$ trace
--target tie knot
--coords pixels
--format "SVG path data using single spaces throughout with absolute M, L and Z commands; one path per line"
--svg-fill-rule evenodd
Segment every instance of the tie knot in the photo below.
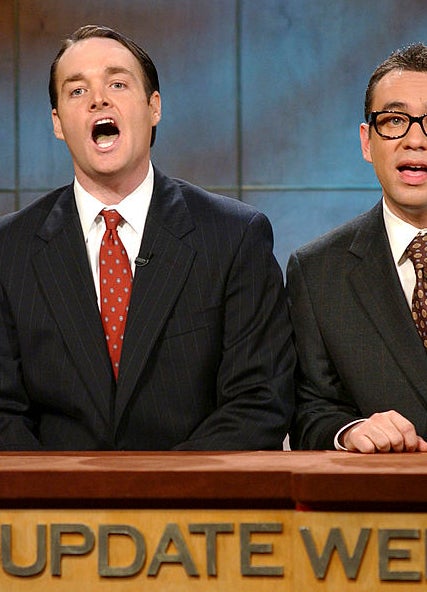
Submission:
M 427 234 L 422 235 L 417 235 L 409 244 L 406 250 L 407 255 L 410 260 L 419 268 L 427 266 Z
M 104 218 L 107 229 L 112 230 L 116 230 L 118 225 L 122 219 L 122 216 L 115 210 L 105 210 L 105 209 L 101 211 L 101 214 Z

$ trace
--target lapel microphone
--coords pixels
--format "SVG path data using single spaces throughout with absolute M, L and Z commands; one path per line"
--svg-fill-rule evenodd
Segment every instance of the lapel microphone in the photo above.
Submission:
M 153 255 L 152 252 L 150 252 L 145 255 L 146 256 L 140 257 L 141 256 L 136 257 L 135 261 L 135 265 L 138 267 L 143 267 L 147 265 L 150 261 Z

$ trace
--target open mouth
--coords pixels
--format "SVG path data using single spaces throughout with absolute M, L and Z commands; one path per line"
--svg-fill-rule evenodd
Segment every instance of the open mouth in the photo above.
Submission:
M 92 132 L 92 139 L 99 147 L 104 148 L 111 146 L 118 137 L 120 133 L 118 128 L 115 124 L 114 120 L 110 118 L 104 118 L 106 119 L 99 120 L 94 124 Z
M 399 172 L 410 172 L 414 173 L 421 172 L 427 173 L 427 165 L 411 165 L 405 164 L 398 167 Z

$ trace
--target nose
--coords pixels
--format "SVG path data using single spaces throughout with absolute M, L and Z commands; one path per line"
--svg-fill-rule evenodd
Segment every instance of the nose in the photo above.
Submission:
M 103 90 L 100 89 L 93 92 L 90 99 L 90 110 L 93 111 L 99 110 L 104 108 L 110 106 L 110 101 L 106 94 Z
M 427 137 L 422 128 L 421 121 L 416 121 L 418 122 L 413 122 L 404 138 L 406 147 L 414 149 L 427 149 Z

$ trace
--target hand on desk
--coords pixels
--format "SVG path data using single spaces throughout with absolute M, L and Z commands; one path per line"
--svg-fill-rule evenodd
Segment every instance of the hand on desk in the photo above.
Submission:
M 340 438 L 344 447 L 349 451 L 366 453 L 385 452 L 427 452 L 427 442 L 421 437 L 417 435 L 414 425 L 401 415 L 395 411 L 391 410 L 386 412 L 376 413 L 366 420 L 351 426 Z

